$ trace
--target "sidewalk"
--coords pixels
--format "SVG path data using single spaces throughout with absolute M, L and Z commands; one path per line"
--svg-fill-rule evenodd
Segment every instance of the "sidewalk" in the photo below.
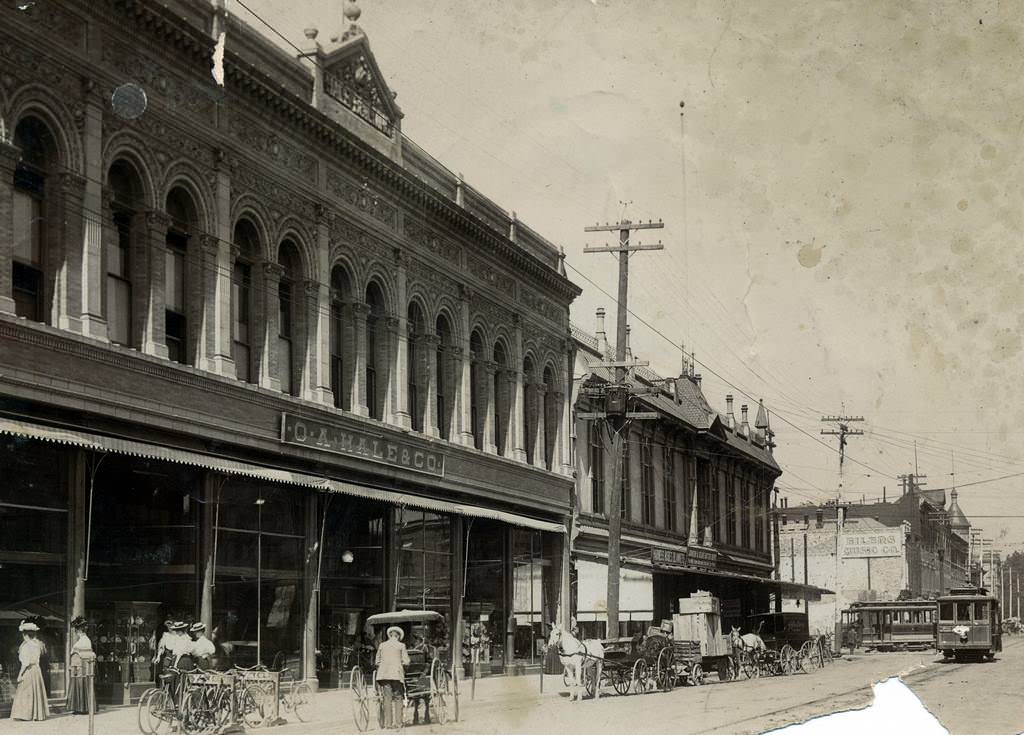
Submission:
M 477 680 L 475 698 L 471 700 L 471 681 L 459 681 L 460 719 L 464 721 L 489 710 L 513 702 L 520 704 L 530 701 L 557 697 L 566 692 L 560 674 L 544 676 L 544 693 L 540 694 L 540 679 L 539 675 L 488 677 Z M 347 690 L 330 690 L 316 694 L 309 708 L 308 723 L 295 722 L 293 715 L 287 724 L 271 728 L 259 728 L 258 731 L 280 735 L 290 735 L 294 733 L 358 733 L 354 723 L 351 693 Z M 42 722 L 18 722 L 7 719 L 0 721 L 0 735 L 87 735 L 89 719 L 85 716 L 59 715 Z M 104 708 L 95 716 L 95 734 L 100 735 L 137 735 L 139 731 L 137 720 L 137 707 Z M 376 721 L 371 719 L 371 730 L 377 730 Z M 448 704 L 449 716 L 452 716 L 452 705 Z M 424 733 L 435 729 L 423 727 Z

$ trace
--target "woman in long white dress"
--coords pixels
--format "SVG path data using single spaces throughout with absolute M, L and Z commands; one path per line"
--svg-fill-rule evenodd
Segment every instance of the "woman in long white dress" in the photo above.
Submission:
M 11 718 L 17 720 L 46 720 L 49 714 L 47 698 L 40 662 L 44 644 L 37 638 L 39 628 L 34 622 L 24 621 L 19 627 L 24 639 L 19 649 L 19 659 L 21 667 L 18 675 L 16 692 L 12 705 Z

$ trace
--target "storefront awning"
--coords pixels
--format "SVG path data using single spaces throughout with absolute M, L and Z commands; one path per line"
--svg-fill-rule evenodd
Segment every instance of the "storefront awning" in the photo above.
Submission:
M 0 434 L 20 436 L 104 452 L 110 452 L 195 466 L 227 474 L 238 475 L 371 499 L 398 505 L 496 520 L 521 527 L 544 531 L 565 533 L 564 524 L 540 520 L 503 511 L 366 486 L 298 472 L 269 467 L 191 451 L 57 427 L 43 425 L 0 416 Z

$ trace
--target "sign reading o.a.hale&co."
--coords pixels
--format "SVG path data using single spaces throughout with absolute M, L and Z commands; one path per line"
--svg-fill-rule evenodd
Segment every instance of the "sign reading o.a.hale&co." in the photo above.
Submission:
M 441 477 L 444 473 L 444 453 L 360 431 L 340 428 L 317 421 L 282 413 L 281 422 L 281 442 L 298 445 L 363 459 Z

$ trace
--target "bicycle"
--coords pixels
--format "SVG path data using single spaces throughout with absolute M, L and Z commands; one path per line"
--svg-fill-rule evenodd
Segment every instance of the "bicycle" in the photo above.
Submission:
M 287 670 L 281 673 L 281 679 L 279 685 L 279 700 L 285 711 L 294 713 L 299 722 L 308 722 L 309 713 L 308 707 L 313 698 L 313 691 L 309 684 L 304 681 L 296 681 L 291 672 Z
M 185 672 L 173 667 L 168 667 L 166 671 L 160 675 L 160 684 L 145 691 L 139 700 L 137 708 L 138 726 L 143 735 L 162 735 L 173 730 L 175 722 L 180 721 L 180 707 L 182 699 L 183 685 L 182 677 Z

